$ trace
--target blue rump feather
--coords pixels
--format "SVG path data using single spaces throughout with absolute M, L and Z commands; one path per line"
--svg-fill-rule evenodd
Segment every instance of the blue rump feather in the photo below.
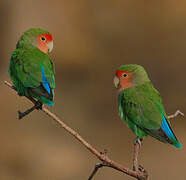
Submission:
M 161 127 L 168 137 L 169 139 L 174 138 L 175 138 L 175 136 L 170 128 L 168 123 L 164 116 L 162 118 L 162 126 Z
M 41 66 L 42 78 L 42 84 L 48 93 L 50 94 L 51 92 L 50 84 L 46 77 L 44 68 L 45 67 Z
M 175 143 L 173 140 L 174 144 L 173 145 L 178 148 L 182 148 L 182 146 L 177 139 L 171 129 L 166 119 L 162 113 L 162 126 L 161 127 L 165 133 L 168 137 L 168 138 L 172 140 L 173 139 L 175 139 Z

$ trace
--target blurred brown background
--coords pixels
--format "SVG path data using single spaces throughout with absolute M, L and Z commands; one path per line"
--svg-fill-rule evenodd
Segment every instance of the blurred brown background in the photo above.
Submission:
M 10 56 L 15 47 L 17 40 L 24 31 L 31 27 L 40 27 L 48 30 L 53 33 L 55 46 L 51 55 L 54 60 L 56 68 L 56 88 L 55 105 L 51 110 L 64 119 L 66 123 L 76 130 L 89 142 L 99 150 L 108 149 L 110 158 L 126 166 L 131 167 L 132 161 L 133 140 L 135 136 L 119 118 L 117 112 L 116 91 L 113 85 L 113 77 L 116 69 L 120 64 L 135 63 L 143 65 L 147 70 L 152 81 L 161 94 L 168 114 L 174 113 L 178 108 L 186 114 L 186 79 L 185 75 L 186 61 L 186 4 L 185 0 L 177 1 L 171 0 L 167 1 L 111 0 L 96 0 L 92 1 L 82 0 L 32 0 L 28 1 L 22 0 L 7 1 L 0 1 L 0 27 L 1 38 L 0 51 L 1 55 L 0 76 L 0 108 L 0 139 L 1 143 L 0 152 L 0 180 L 86 180 L 98 160 L 76 140 L 57 125 L 49 118 L 41 112 L 34 112 L 21 121 L 17 121 L 17 109 L 24 110 L 31 105 L 25 98 L 21 98 L 3 84 L 3 80 L 9 80 L 7 72 Z M 183 145 L 184 149 L 177 149 L 172 146 L 161 143 L 150 137 L 145 139 L 140 155 L 140 162 L 149 172 L 151 180 L 186 180 L 186 131 L 186 122 L 184 118 L 178 117 L 172 120 L 173 129 Z M 109 168 L 104 168 L 96 175 L 95 180 L 128 180 L 132 178 Z

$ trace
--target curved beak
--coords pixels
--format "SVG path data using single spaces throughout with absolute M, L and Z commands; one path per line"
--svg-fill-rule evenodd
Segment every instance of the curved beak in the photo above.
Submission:
M 48 52 L 51 52 L 53 48 L 53 41 L 51 41 L 47 44 L 48 50 Z
M 117 89 L 118 89 L 120 85 L 120 81 L 118 77 L 116 75 L 114 78 L 114 84 Z

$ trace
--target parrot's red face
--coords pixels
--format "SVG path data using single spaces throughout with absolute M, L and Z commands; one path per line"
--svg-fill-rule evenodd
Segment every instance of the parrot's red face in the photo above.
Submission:
M 37 37 L 37 44 L 38 50 L 39 48 L 42 52 L 47 53 L 52 51 L 53 47 L 53 39 L 51 34 L 42 34 L 38 36 Z
M 131 73 L 127 71 L 124 71 L 118 70 L 117 69 L 116 74 L 114 78 L 114 84 L 117 89 L 119 89 L 119 91 L 124 89 L 127 88 L 131 87 L 133 86 L 132 79 L 132 73 Z

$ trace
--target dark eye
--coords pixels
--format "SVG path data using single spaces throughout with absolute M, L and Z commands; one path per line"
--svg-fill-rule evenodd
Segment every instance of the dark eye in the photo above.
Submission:
M 127 77 L 129 75 L 125 73 L 124 72 L 123 77 Z
M 41 37 L 41 38 L 42 41 L 46 41 L 46 38 L 45 37 Z

